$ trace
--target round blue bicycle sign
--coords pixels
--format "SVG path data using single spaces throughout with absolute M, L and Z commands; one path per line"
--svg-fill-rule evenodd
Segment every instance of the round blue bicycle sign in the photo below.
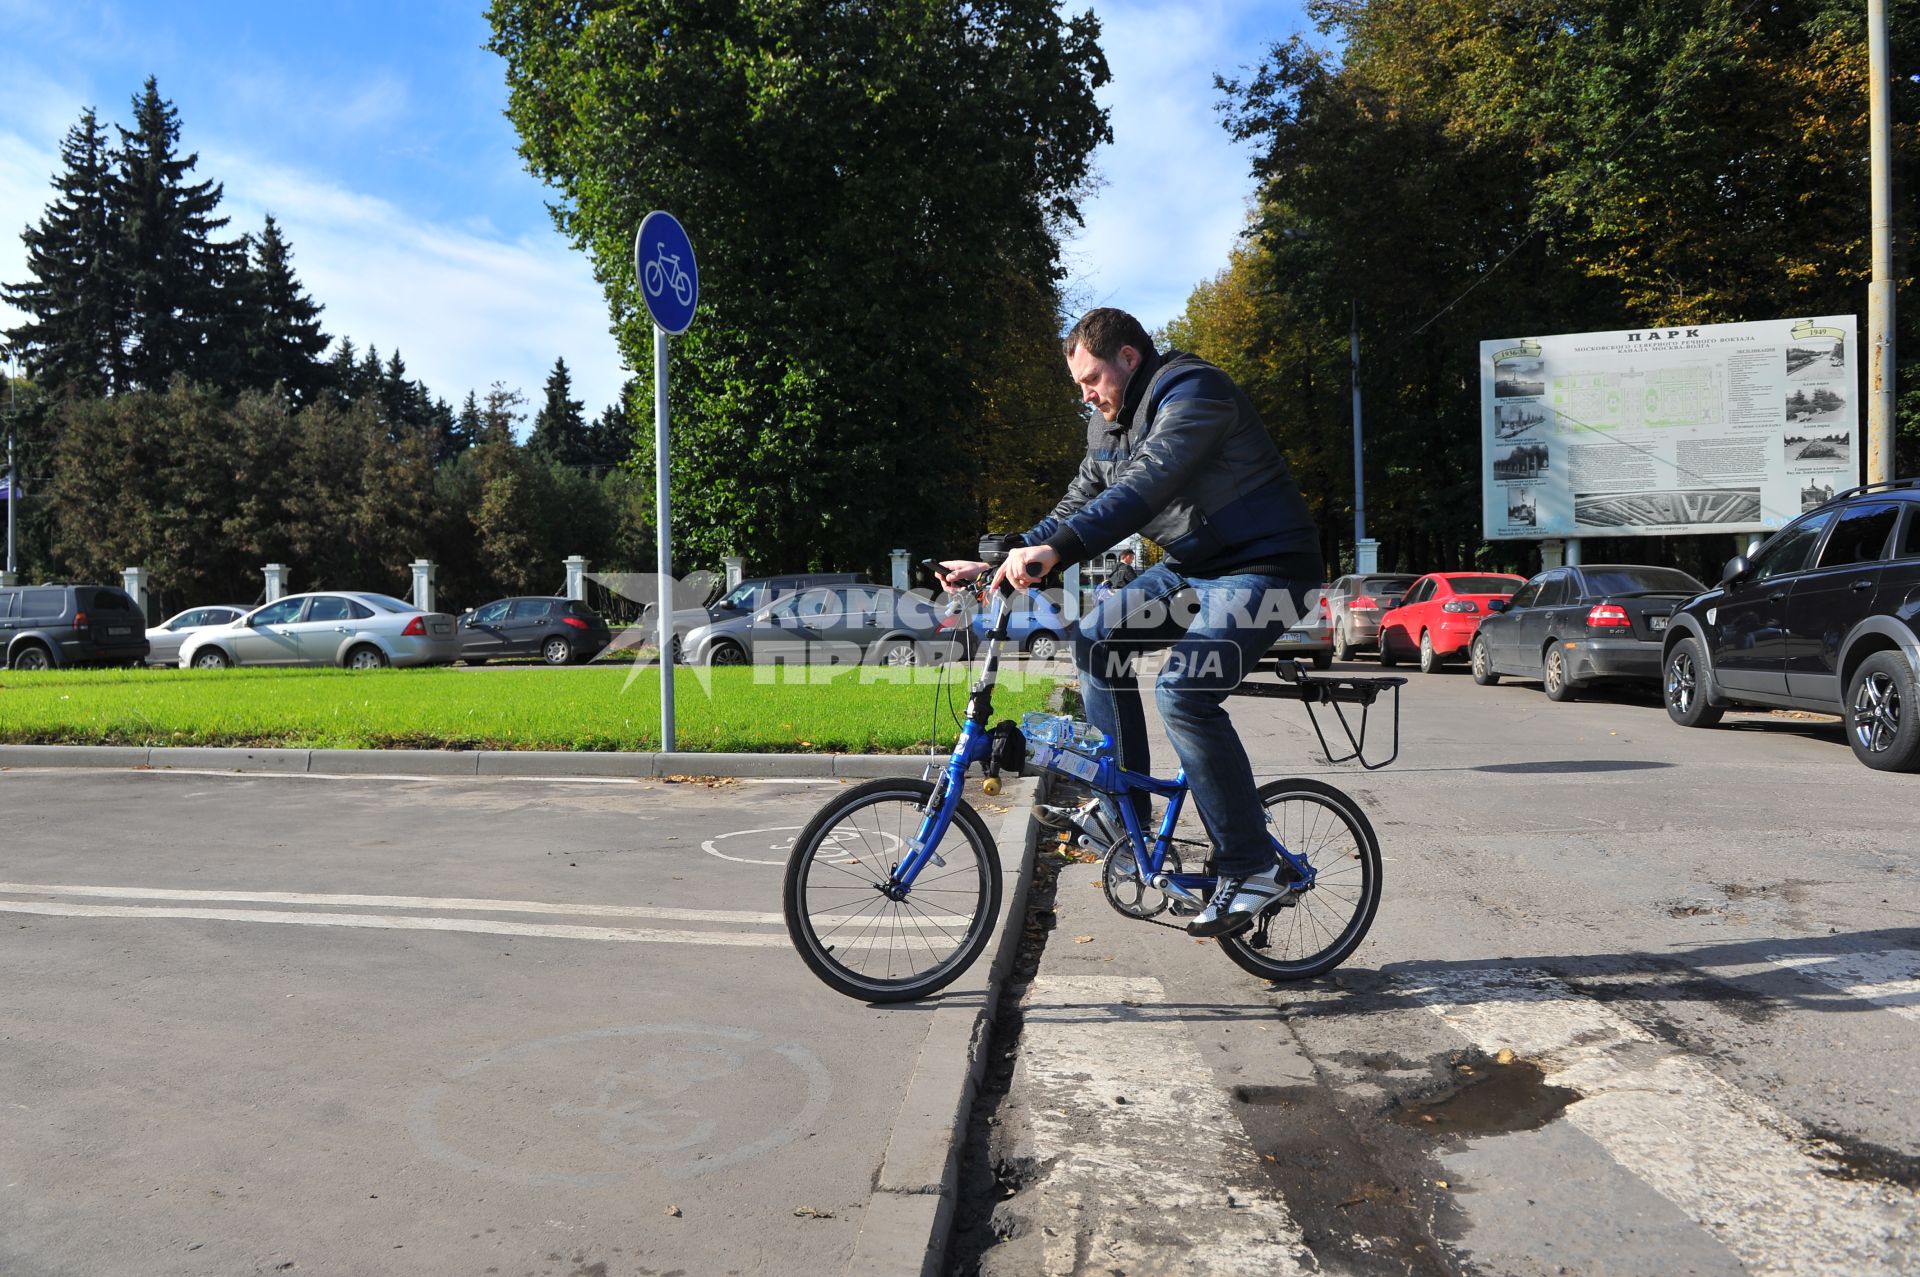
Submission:
M 643 299 L 654 322 L 668 334 L 682 334 L 691 323 L 697 303 L 699 288 L 697 266 L 691 240 L 677 219 L 665 211 L 653 210 L 643 219 L 635 239 L 635 265 Z

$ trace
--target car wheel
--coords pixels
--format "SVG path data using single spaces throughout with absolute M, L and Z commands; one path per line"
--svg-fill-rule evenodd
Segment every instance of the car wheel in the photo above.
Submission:
M 1857 758 L 1870 768 L 1886 771 L 1920 771 L 1920 711 L 1914 675 L 1904 656 L 1895 650 L 1873 653 L 1862 662 L 1851 680 L 1845 720 L 1849 742 Z
M 13 653 L 10 664 L 13 669 L 25 671 L 45 671 L 53 668 L 51 657 L 47 649 L 36 643 L 28 642 L 20 645 Z
M 1312 667 L 1317 671 L 1324 671 L 1329 670 L 1333 662 L 1332 653 L 1327 651 L 1315 651 L 1311 656 Z
M 1567 672 L 1564 653 L 1560 644 L 1556 643 L 1546 649 L 1543 659 L 1542 677 L 1543 687 L 1549 699 L 1558 702 L 1574 700 L 1575 688 Z
M 1336 660 L 1344 662 L 1353 658 L 1354 649 L 1344 625 L 1335 627 L 1332 657 Z
M 896 667 L 908 667 L 917 666 L 920 662 L 917 646 L 911 639 L 896 638 L 883 640 L 877 646 L 877 663 L 885 666 Z
M 233 663 L 224 651 L 215 647 L 207 647 L 196 652 L 191 663 L 192 668 L 213 670 L 229 668 Z
M 563 666 L 571 663 L 574 655 L 571 644 L 563 637 L 555 636 L 546 640 L 542 648 L 542 658 L 548 665 Z
M 1437 673 L 1442 667 L 1442 662 L 1432 643 L 1430 632 L 1423 631 L 1420 638 L 1418 667 L 1423 674 Z
M 1399 657 L 1393 650 L 1386 632 L 1382 630 L 1377 640 L 1377 655 L 1378 663 L 1384 668 L 1393 668 L 1399 664 Z
M 1052 661 L 1058 653 L 1059 639 L 1052 631 L 1040 630 L 1030 636 L 1026 645 L 1026 651 L 1030 658 L 1037 661 Z
M 1476 635 L 1470 647 L 1470 664 L 1473 680 L 1479 686 L 1493 686 L 1499 682 L 1500 676 L 1494 669 L 1492 665 L 1489 645 L 1484 638 Z
M 731 642 L 718 642 L 710 650 L 707 663 L 713 666 L 738 666 L 746 664 L 746 652 L 738 645 Z
M 352 649 L 348 654 L 344 663 L 347 668 L 358 670 L 378 669 L 387 666 L 389 662 L 385 653 L 380 649 L 371 645 L 363 644 Z
M 1700 666 L 1700 649 L 1694 639 L 1679 640 L 1666 658 L 1663 674 L 1663 692 L 1666 709 L 1673 722 L 1686 727 L 1710 728 L 1721 720 L 1724 710 L 1709 704 L 1705 695 L 1704 676 Z

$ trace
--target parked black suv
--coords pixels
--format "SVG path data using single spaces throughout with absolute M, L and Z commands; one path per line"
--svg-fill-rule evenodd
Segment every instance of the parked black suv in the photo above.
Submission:
M 129 595 L 117 588 L 86 585 L 43 585 L 0 588 L 0 644 L 10 669 L 41 670 L 78 665 L 141 665 L 149 652 L 145 617 Z
M 1663 686 L 1668 715 L 1683 726 L 1712 727 L 1731 706 L 1786 708 L 1842 715 L 1853 752 L 1870 768 L 1900 771 L 1920 770 L 1920 487 L 1920 480 L 1895 480 L 1845 491 L 1784 527 L 1749 556 L 1737 555 L 1726 564 L 1719 587 L 1692 599 L 1674 614 L 1664 645 Z

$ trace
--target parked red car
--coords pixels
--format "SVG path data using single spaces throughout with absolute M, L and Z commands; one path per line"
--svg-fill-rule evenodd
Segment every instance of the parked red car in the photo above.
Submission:
M 1400 605 L 1384 614 L 1380 622 L 1379 659 L 1382 666 L 1392 666 L 1402 659 L 1417 659 L 1421 671 L 1431 673 L 1448 661 L 1465 657 L 1491 600 L 1509 598 L 1527 579 L 1517 575 L 1456 572 L 1428 574 L 1409 587 Z

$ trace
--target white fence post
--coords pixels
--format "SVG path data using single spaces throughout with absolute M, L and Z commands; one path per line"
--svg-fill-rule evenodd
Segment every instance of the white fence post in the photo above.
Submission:
M 565 596 L 573 601 L 585 602 L 588 566 L 588 561 L 584 556 L 574 555 L 564 559 L 565 573 Z
M 901 548 L 891 550 L 891 583 L 894 588 L 904 592 L 910 588 L 909 573 L 908 550 Z
M 435 584 L 437 573 L 437 565 L 423 558 L 415 560 L 411 565 L 413 598 L 414 606 L 423 612 L 435 612 Z
M 277 563 L 270 563 L 264 566 L 265 592 L 265 602 L 271 603 L 282 597 L 286 592 L 288 565 Z
M 741 583 L 744 575 L 744 557 L 739 555 L 722 556 L 725 572 L 726 587 L 730 591 Z
M 129 595 L 149 623 L 155 619 L 149 611 L 149 602 L 146 584 L 146 570 L 142 567 L 128 567 L 123 569 L 123 580 L 125 592 Z

